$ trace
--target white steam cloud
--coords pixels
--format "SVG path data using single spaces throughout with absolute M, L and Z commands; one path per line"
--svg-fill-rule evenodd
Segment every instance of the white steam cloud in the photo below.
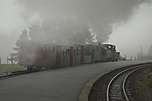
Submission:
M 138 53 L 142 51 L 145 53 L 143 54 L 147 54 L 149 48 L 152 43 L 152 2 L 150 1 L 140 4 L 138 7 L 136 7 L 132 13 L 131 17 L 125 22 L 117 23 L 113 25 L 113 32 L 110 38 L 110 42 L 117 44 L 118 48 L 121 52 L 122 54 L 130 57 L 133 56 L 133 57 L 137 56 Z
M 75 23 L 74 26 L 82 26 L 86 29 L 85 25 L 90 26 L 93 33 L 95 33 L 98 40 L 102 42 L 108 40 L 111 30 L 111 24 L 120 21 L 127 19 L 132 9 L 142 2 L 141 0 L 0 0 L 0 44 L 1 48 L 0 50 L 0 54 L 3 58 L 3 60 L 5 60 L 7 55 L 12 52 L 12 47 L 15 42 L 18 38 L 25 26 L 28 27 L 34 24 L 39 24 L 37 25 L 43 26 L 44 29 L 43 30 L 49 33 L 49 37 L 54 38 L 60 39 L 67 36 L 67 33 L 66 35 L 61 33 L 59 34 L 51 34 L 52 30 L 50 30 L 54 24 L 59 23 L 63 23 L 59 27 L 63 26 L 67 26 L 71 25 L 66 23 Z M 46 37 L 41 33 L 45 40 Z M 80 27 L 77 27 L 75 30 Z M 69 34 L 68 34 L 69 37 L 71 35 Z M 54 27 L 57 28 L 58 30 L 58 27 Z M 80 36 L 81 38 L 81 33 Z
M 93 33 L 95 33 L 97 38 L 100 42 L 103 42 L 107 40 L 111 31 L 111 27 L 110 24 L 117 21 L 126 19 L 130 13 L 133 7 L 139 4 L 141 2 L 138 0 L 29 0 L 20 0 L 22 1 L 17 0 L 21 3 L 20 4 L 24 6 L 25 10 L 25 13 L 24 11 L 26 21 L 30 23 L 38 23 L 43 26 L 43 25 L 47 26 L 51 28 L 52 27 L 54 23 L 60 23 L 63 25 L 54 25 L 58 27 L 65 26 L 70 26 L 67 23 L 71 22 L 78 25 L 76 26 L 82 26 L 82 24 L 87 26 L 91 26 Z M 61 32 L 61 33 L 57 35 L 53 33 L 48 33 L 52 37 L 56 36 L 56 41 L 59 38 L 67 39 L 64 37 L 70 37 L 70 34 L 66 34 Z M 66 23 L 65 24 L 65 25 L 62 24 Z M 72 37 L 72 32 L 71 35 Z

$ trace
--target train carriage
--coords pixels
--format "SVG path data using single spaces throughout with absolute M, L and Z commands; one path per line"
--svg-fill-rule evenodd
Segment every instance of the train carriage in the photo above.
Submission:
M 27 66 L 30 71 L 32 68 L 36 68 L 41 69 L 42 67 L 49 68 L 55 68 L 79 65 L 84 64 L 94 63 L 99 62 L 112 61 L 116 61 L 119 59 L 120 55 L 120 53 L 118 52 L 116 52 L 115 46 L 110 44 L 106 44 L 90 45 L 89 44 L 85 45 L 64 46 L 58 45 L 52 45 L 36 44 L 32 44 L 32 48 L 31 46 L 25 49 L 19 54 L 18 55 L 20 61 L 18 62 L 21 64 L 23 64 Z

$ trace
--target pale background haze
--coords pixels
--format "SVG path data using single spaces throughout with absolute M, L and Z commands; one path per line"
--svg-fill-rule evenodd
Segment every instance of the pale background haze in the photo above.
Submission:
M 96 34 L 96 39 L 101 42 L 106 42 L 113 43 L 117 45 L 118 49 L 123 55 L 127 55 L 128 57 L 132 56 L 136 56 L 142 46 L 145 54 L 152 42 L 151 39 L 152 33 L 151 35 L 152 30 L 151 25 L 152 27 L 152 4 L 151 0 L 0 0 L 0 44 L 1 48 L 0 49 L 0 56 L 2 56 L 4 62 L 6 62 L 6 57 L 12 52 L 12 48 L 15 47 L 15 43 L 21 33 L 22 30 L 29 27 L 34 24 L 37 24 L 41 26 L 47 26 L 48 28 L 43 31 L 48 32 L 49 36 L 55 40 L 65 40 L 72 35 L 71 34 L 61 33 L 59 34 L 51 33 L 52 31 L 48 27 L 55 28 L 61 27 L 60 23 L 64 25 L 61 26 L 69 26 L 67 23 L 71 22 L 76 24 L 76 26 L 82 26 L 82 27 L 86 25 L 90 26 L 94 34 Z M 47 41 L 49 39 L 43 36 L 43 40 Z M 56 22 L 55 27 L 51 27 Z M 81 38 L 81 33 L 80 36 Z

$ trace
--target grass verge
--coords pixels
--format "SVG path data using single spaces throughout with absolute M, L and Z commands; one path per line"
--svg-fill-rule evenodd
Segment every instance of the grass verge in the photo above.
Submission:
M 20 71 L 25 70 L 24 66 L 16 64 L 0 64 L 0 73 L 9 72 Z

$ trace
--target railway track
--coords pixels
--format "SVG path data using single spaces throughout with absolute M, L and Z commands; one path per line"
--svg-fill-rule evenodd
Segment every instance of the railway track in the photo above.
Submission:
M 114 76 L 112 78 L 109 83 L 107 87 L 106 94 L 106 101 L 131 101 L 131 98 L 130 100 L 131 96 L 130 89 L 126 87 L 127 83 L 126 83 L 129 77 L 130 76 L 135 72 L 140 69 L 144 67 L 141 66 L 134 66 L 136 67 L 129 68 L 122 71 L 121 71 Z
M 134 89 L 132 85 L 133 84 L 131 80 L 133 79 L 131 78 L 135 78 L 136 75 L 134 74 L 137 74 L 146 69 L 151 67 L 152 65 L 152 63 L 150 62 L 148 63 L 144 63 L 138 64 L 127 66 L 120 68 L 114 70 L 99 77 L 93 85 L 88 95 L 88 100 L 86 101 L 134 101 L 135 96 L 134 93 L 135 93 Z

